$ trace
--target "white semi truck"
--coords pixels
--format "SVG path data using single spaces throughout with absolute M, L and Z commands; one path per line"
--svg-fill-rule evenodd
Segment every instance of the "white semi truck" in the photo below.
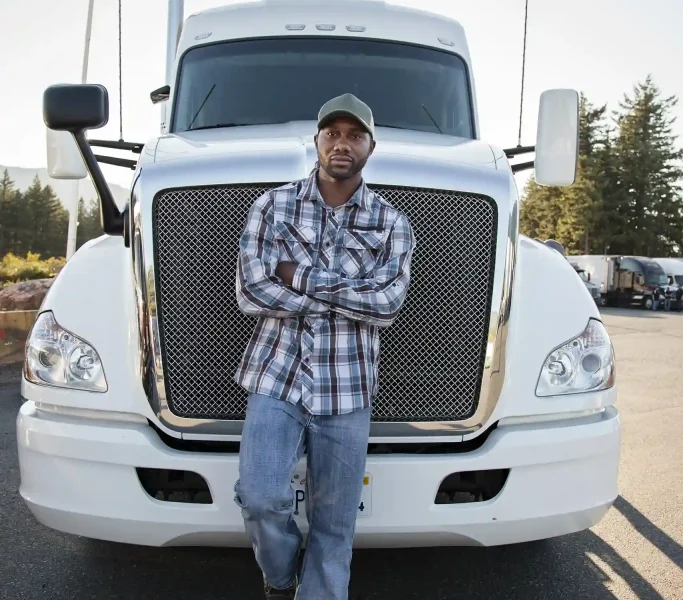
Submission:
M 382 332 L 381 384 L 374 405 L 363 500 L 359 507 L 356 546 L 496 545 L 543 539 L 595 526 L 616 499 L 621 437 L 612 344 L 590 293 L 561 253 L 519 234 L 519 198 L 513 172 L 533 165 L 508 160 L 534 147 L 501 148 L 480 139 L 474 72 L 463 28 L 454 20 L 377 1 L 267 0 L 206 11 L 184 19 L 182 2 L 169 2 L 167 85 L 151 94 L 164 107 L 160 134 L 144 144 L 102 143 L 85 136 L 108 121 L 107 90 L 97 85 L 54 85 L 44 92 L 44 118 L 49 134 L 49 168 L 53 177 L 78 178 L 90 173 L 100 196 L 104 235 L 80 247 L 53 284 L 28 339 L 17 428 L 22 497 L 38 520 L 46 526 L 81 536 L 145 545 L 249 545 L 233 491 L 247 395 L 232 379 L 256 320 L 239 313 L 235 297 L 235 271 L 239 237 L 250 205 L 269 188 L 307 176 L 317 160 L 313 139 L 318 108 L 328 99 L 350 91 L 372 106 L 377 124 L 377 147 L 364 172 L 368 184 L 409 215 L 417 238 L 409 296 L 397 322 Z M 543 185 L 570 185 L 574 181 L 577 157 L 578 95 L 573 90 L 550 90 L 541 96 L 535 152 L 535 178 Z M 118 162 L 92 154 L 95 145 L 138 151 L 129 201 L 121 210 L 114 202 L 97 162 Z M 304 459 L 293 475 L 297 519 L 305 532 Z

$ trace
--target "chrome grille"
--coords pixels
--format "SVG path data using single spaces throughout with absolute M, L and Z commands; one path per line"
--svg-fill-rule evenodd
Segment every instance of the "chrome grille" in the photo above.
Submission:
M 370 186 L 409 216 L 417 241 L 412 267 L 410 291 L 401 314 L 391 327 L 381 332 L 380 388 L 373 407 L 373 421 L 458 421 L 472 416 L 477 408 L 488 329 L 496 245 L 497 215 L 495 203 L 488 197 L 438 190 L 376 186 Z M 171 190 L 157 196 L 153 210 L 157 297 L 167 399 L 172 412 L 181 417 L 243 420 L 248 396 L 232 379 L 256 321 L 240 313 L 235 300 L 235 276 L 238 242 L 249 207 L 261 193 L 279 184 L 265 185 L 242 185 Z

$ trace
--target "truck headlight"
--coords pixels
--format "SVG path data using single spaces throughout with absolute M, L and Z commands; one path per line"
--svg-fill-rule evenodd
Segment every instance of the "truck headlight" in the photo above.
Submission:
M 56 321 L 52 312 L 45 312 L 38 316 L 26 344 L 25 365 L 25 378 L 34 383 L 88 391 L 104 392 L 108 389 L 101 360 L 95 349 L 86 342 L 61 327 Z
M 583 333 L 551 352 L 543 366 L 536 390 L 536 396 L 552 396 L 601 390 L 613 387 L 616 376 L 612 343 L 604 326 L 599 320 L 591 319 Z

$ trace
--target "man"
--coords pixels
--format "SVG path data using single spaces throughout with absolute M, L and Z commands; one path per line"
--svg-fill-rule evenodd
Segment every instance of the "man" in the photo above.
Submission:
M 379 328 L 389 326 L 400 312 L 409 284 L 414 237 L 407 217 L 365 186 L 361 172 L 375 147 L 373 114 L 368 106 L 349 93 L 327 102 L 320 110 L 315 141 L 319 160 L 309 177 L 265 193 L 251 207 L 240 243 L 236 287 L 238 305 L 244 313 L 260 317 L 234 379 L 250 393 L 240 449 L 239 478 L 235 485 L 235 502 L 240 506 L 250 540 L 263 575 L 267 599 L 347 600 L 353 539 L 366 462 L 372 400 L 378 389 Z M 302 536 L 292 516 L 294 496 L 290 481 L 305 449 L 307 461 L 306 504 L 309 533 L 301 573 L 296 573 Z

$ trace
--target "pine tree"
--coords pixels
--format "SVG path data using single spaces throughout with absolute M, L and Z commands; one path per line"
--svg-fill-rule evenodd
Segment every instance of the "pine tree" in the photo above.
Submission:
M 683 171 L 678 163 L 683 157 L 683 151 L 676 148 L 676 139 L 671 130 L 675 119 L 669 115 L 679 100 L 674 96 L 664 97 L 649 75 L 644 82 L 635 85 L 631 96 L 625 94 L 616 118 L 619 134 L 615 149 L 618 160 L 619 187 L 622 195 L 621 210 L 623 232 L 618 247 L 619 252 L 650 256 L 666 256 L 680 251 L 683 246 L 683 200 L 680 187 Z
M 84 199 L 80 197 L 79 204 L 79 212 L 77 236 L 77 248 L 79 248 L 85 243 L 90 240 L 98 237 L 103 234 L 100 219 L 100 214 L 98 202 L 91 202 L 88 208 L 85 207 Z
M 541 186 L 531 176 L 528 180 L 524 190 L 520 213 L 520 228 L 522 233 L 531 237 L 543 240 L 556 237 L 557 231 L 557 225 L 562 213 L 561 203 L 562 189 L 557 187 Z
M 37 175 L 24 195 L 25 213 L 25 221 L 19 229 L 22 254 L 29 251 L 39 254 L 44 258 L 64 256 L 66 247 L 69 215 L 56 195 L 52 187 L 48 185 L 43 187 Z
M 0 258 L 11 250 L 12 229 L 16 220 L 16 191 L 14 188 L 14 183 L 10 177 L 7 169 L 5 169 L 0 183 Z

